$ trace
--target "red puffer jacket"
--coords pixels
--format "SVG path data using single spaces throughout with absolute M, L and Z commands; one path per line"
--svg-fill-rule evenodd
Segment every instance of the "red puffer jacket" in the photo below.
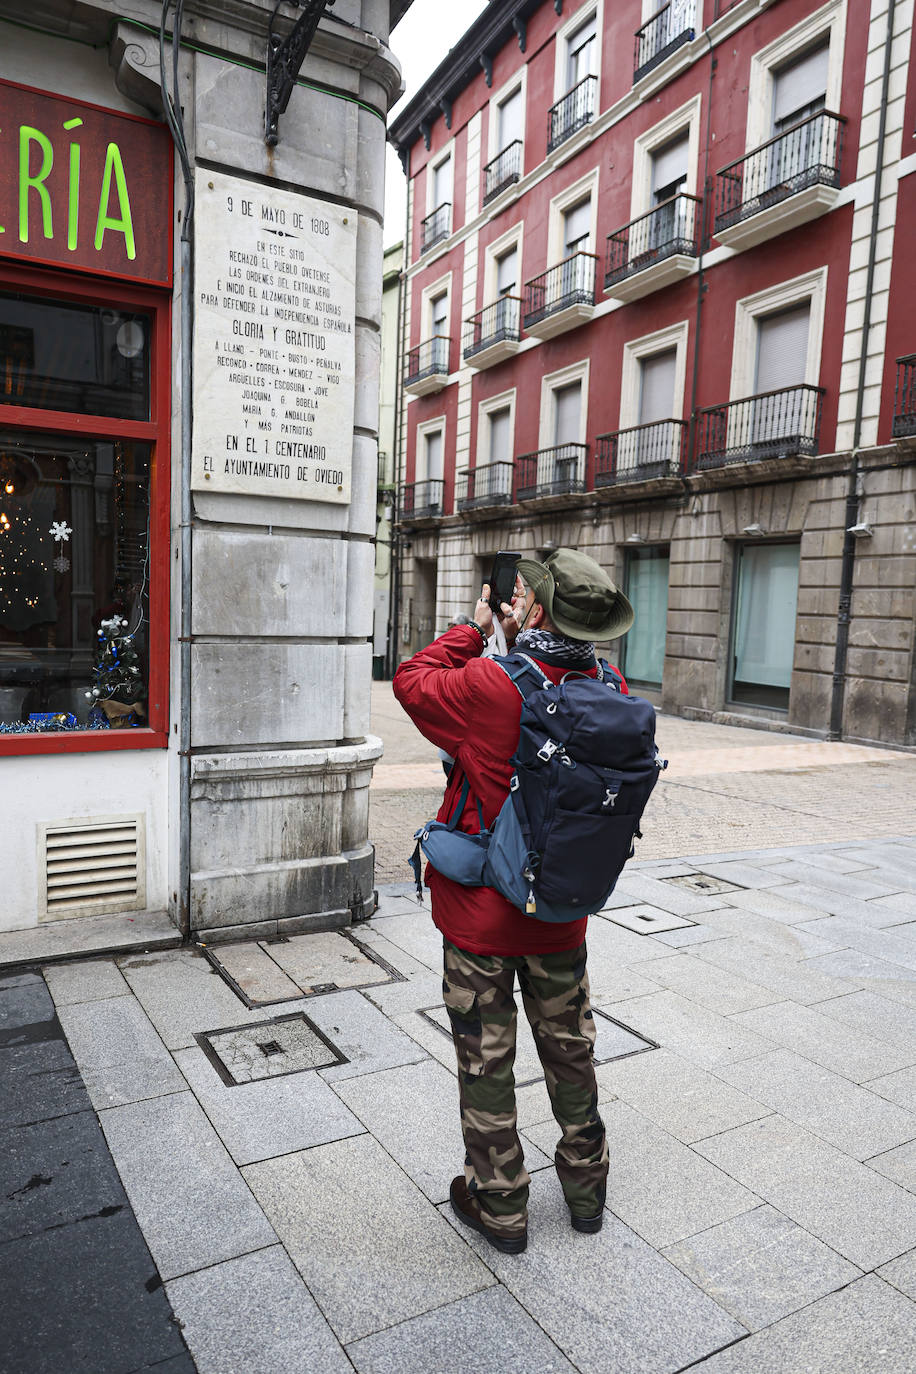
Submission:
M 448 821 L 457 803 L 465 775 L 470 783 L 470 793 L 458 825 L 461 830 L 474 834 L 480 829 L 474 798 L 480 799 L 485 825 L 491 825 L 508 795 L 511 772 L 510 759 L 517 746 L 522 701 L 519 692 L 499 666 L 481 656 L 481 636 L 471 626 L 457 626 L 400 665 L 393 681 L 394 695 L 423 735 L 456 759 L 437 820 Z M 470 953 L 511 956 L 547 953 L 576 948 L 584 939 L 588 917 L 569 923 L 547 923 L 526 915 L 489 887 L 470 888 L 450 881 L 428 865 L 426 878 L 431 891 L 434 923 L 451 943 Z M 546 675 L 558 683 L 568 669 L 540 663 Z

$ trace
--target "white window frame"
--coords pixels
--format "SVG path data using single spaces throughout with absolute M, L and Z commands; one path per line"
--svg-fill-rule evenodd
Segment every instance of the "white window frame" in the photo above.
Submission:
M 488 418 L 491 413 L 506 409 L 510 411 L 509 428 L 509 454 L 507 461 L 514 462 L 515 450 L 515 429 L 517 389 L 513 388 L 494 396 L 478 402 L 476 455 L 475 466 L 480 467 L 490 462 L 488 442 L 484 442 L 484 434 L 489 440 L 489 429 Z
M 819 382 L 828 270 L 826 265 L 819 269 L 771 287 L 736 302 L 736 307 L 730 394 L 730 401 L 743 400 L 754 394 L 757 347 L 757 322 L 759 318 L 810 301 L 809 329 L 804 384 L 817 386 Z
M 441 415 L 419 423 L 416 428 L 415 445 L 414 482 L 437 480 L 429 478 L 425 471 L 426 438 L 430 435 L 441 430 L 442 440 L 443 479 L 446 473 L 446 447 L 447 427 L 445 415 Z M 424 476 L 418 476 L 420 455 L 422 451 L 424 466 Z
M 564 260 L 564 213 L 586 198 L 590 197 L 591 220 L 590 229 L 590 252 L 597 253 L 597 224 L 599 177 L 599 168 L 597 166 L 551 200 L 549 207 L 547 269 Z
M 555 45 L 554 104 L 568 93 L 566 78 L 569 55 L 569 40 L 594 14 L 596 21 L 596 69 L 594 74 L 597 80 L 596 90 L 600 93 L 604 28 L 603 20 L 604 0 L 594 0 L 594 3 L 585 3 L 577 10 L 556 30 Z M 595 115 L 599 114 L 598 103 L 596 99 Z
M 484 163 L 489 164 L 498 154 L 498 132 L 499 106 L 516 92 L 520 90 L 523 110 L 522 159 L 522 171 L 524 175 L 524 157 L 526 144 L 525 131 L 527 124 L 527 65 L 525 65 L 517 72 L 490 98 L 488 107 L 487 155 Z
M 686 320 L 625 343 L 623 351 L 620 409 L 618 428 L 622 430 L 635 427 L 639 424 L 640 374 L 640 361 L 675 347 L 676 353 L 672 419 L 683 419 L 689 332 L 689 321 Z
M 452 291 L 452 275 L 451 271 L 422 288 L 420 307 L 421 331 L 421 342 L 431 339 L 433 335 L 432 306 L 433 300 L 443 294 L 447 294 L 448 318 L 450 322 L 453 302 Z
M 682 133 L 687 132 L 689 137 L 687 179 L 683 189 L 686 194 L 696 196 L 697 192 L 702 104 L 702 94 L 698 94 L 635 139 L 634 145 L 630 216 L 632 221 L 652 209 L 652 155 Z
M 772 135 L 772 112 L 775 71 L 825 38 L 829 40 L 828 76 L 825 104 L 827 110 L 838 113 L 841 107 L 847 0 L 831 0 L 751 56 L 748 86 L 748 109 L 745 152 L 749 153 L 768 141 Z
M 455 175 L 457 167 L 455 155 L 455 139 L 453 136 L 445 146 L 438 151 L 427 163 L 426 192 L 426 218 L 440 207 L 434 202 L 433 189 L 435 182 L 435 171 L 450 157 L 452 162 L 452 197 L 449 224 L 450 231 L 454 222 L 455 200 Z
M 590 360 L 586 358 L 553 373 L 543 376 L 541 383 L 538 449 L 553 447 L 556 408 L 554 393 L 572 383 L 580 380 L 582 401 L 579 420 L 579 438 L 574 442 L 583 443 L 587 441 Z
M 524 279 L 523 274 L 523 258 L 522 251 L 524 223 L 521 221 L 485 247 L 483 276 L 484 294 L 482 309 L 497 301 L 497 260 L 514 248 L 518 254 L 518 283 L 516 294 L 521 296 Z

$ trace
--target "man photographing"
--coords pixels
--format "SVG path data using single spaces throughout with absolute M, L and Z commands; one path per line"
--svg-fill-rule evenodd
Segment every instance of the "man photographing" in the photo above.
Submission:
M 466 1153 L 465 1173 L 451 1182 L 450 1201 L 459 1218 L 503 1252 L 520 1253 L 527 1244 L 528 1177 L 517 1132 L 513 1069 L 516 1040 L 516 973 L 561 1137 L 556 1150 L 556 1167 L 575 1230 L 593 1232 L 601 1228 L 608 1167 L 606 1134 L 598 1111 L 593 1059 L 595 1032 L 589 1001 L 585 940 L 587 917 L 553 924 L 527 915 L 490 887 L 466 887 L 428 867 L 433 919 L 444 937 L 444 992 L 458 1060 L 461 1120 Z M 481 657 L 494 623 L 485 585 L 470 624 L 454 627 L 400 666 L 393 682 L 395 696 L 422 733 L 456 760 L 438 819 L 452 818 L 467 783 L 469 787 L 457 829 L 475 834 L 482 824 L 490 826 L 508 796 L 522 707 L 519 691 L 496 661 Z M 521 559 L 513 604 L 503 603 L 499 619 L 511 650 L 525 652 L 553 684 L 571 673 L 597 678 L 600 671 L 593 640 L 618 638 L 634 621 L 630 604 L 595 560 L 572 549 L 559 549 L 543 562 Z M 621 692 L 627 692 L 622 678 L 613 670 Z

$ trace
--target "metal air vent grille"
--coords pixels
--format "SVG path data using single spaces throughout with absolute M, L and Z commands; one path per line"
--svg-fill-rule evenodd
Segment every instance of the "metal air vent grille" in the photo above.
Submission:
M 40 825 L 39 833 L 40 920 L 46 921 L 77 916 L 143 909 L 145 905 L 145 817 L 141 814 L 110 817 L 82 818 L 72 821 Z

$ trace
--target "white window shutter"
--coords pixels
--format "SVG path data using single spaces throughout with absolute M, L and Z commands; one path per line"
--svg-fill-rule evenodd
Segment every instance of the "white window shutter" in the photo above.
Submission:
M 639 424 L 647 424 L 674 418 L 674 387 L 677 353 L 676 349 L 670 349 L 640 360 L 640 387 Z
M 489 448 L 488 461 L 492 463 L 506 461 L 510 457 L 509 447 L 510 411 L 508 407 L 489 413 Z
M 810 316 L 810 301 L 802 304 L 778 313 L 760 318 L 757 323 L 757 357 L 754 393 L 760 394 L 805 383 Z
M 434 174 L 434 188 L 433 205 L 434 209 L 451 202 L 453 186 L 452 167 L 452 159 L 449 155 L 435 167 Z
M 564 217 L 564 244 L 568 254 L 581 245 L 583 249 L 587 249 L 587 239 L 591 230 L 591 200 L 587 198 L 565 212 Z
M 418 474 L 418 480 L 437 480 L 443 478 L 443 437 L 441 429 L 426 434 L 424 440 L 424 458 L 425 470 L 422 474 Z
M 498 151 L 502 151 L 515 141 L 520 140 L 524 138 L 522 91 L 518 89 L 498 106 Z
M 580 442 L 581 382 L 577 381 L 573 383 L 557 389 L 554 393 L 555 416 L 554 421 L 554 442 L 556 446 Z
M 651 154 L 652 168 L 651 190 L 654 194 L 657 190 L 686 179 L 688 171 L 689 133 L 682 133 Z
M 830 46 L 824 45 L 805 54 L 774 74 L 774 95 L 773 114 L 774 126 L 780 125 L 798 111 L 802 111 L 826 96 Z
M 518 281 L 518 249 L 514 248 L 497 260 L 497 292 L 499 296 L 515 293 Z

